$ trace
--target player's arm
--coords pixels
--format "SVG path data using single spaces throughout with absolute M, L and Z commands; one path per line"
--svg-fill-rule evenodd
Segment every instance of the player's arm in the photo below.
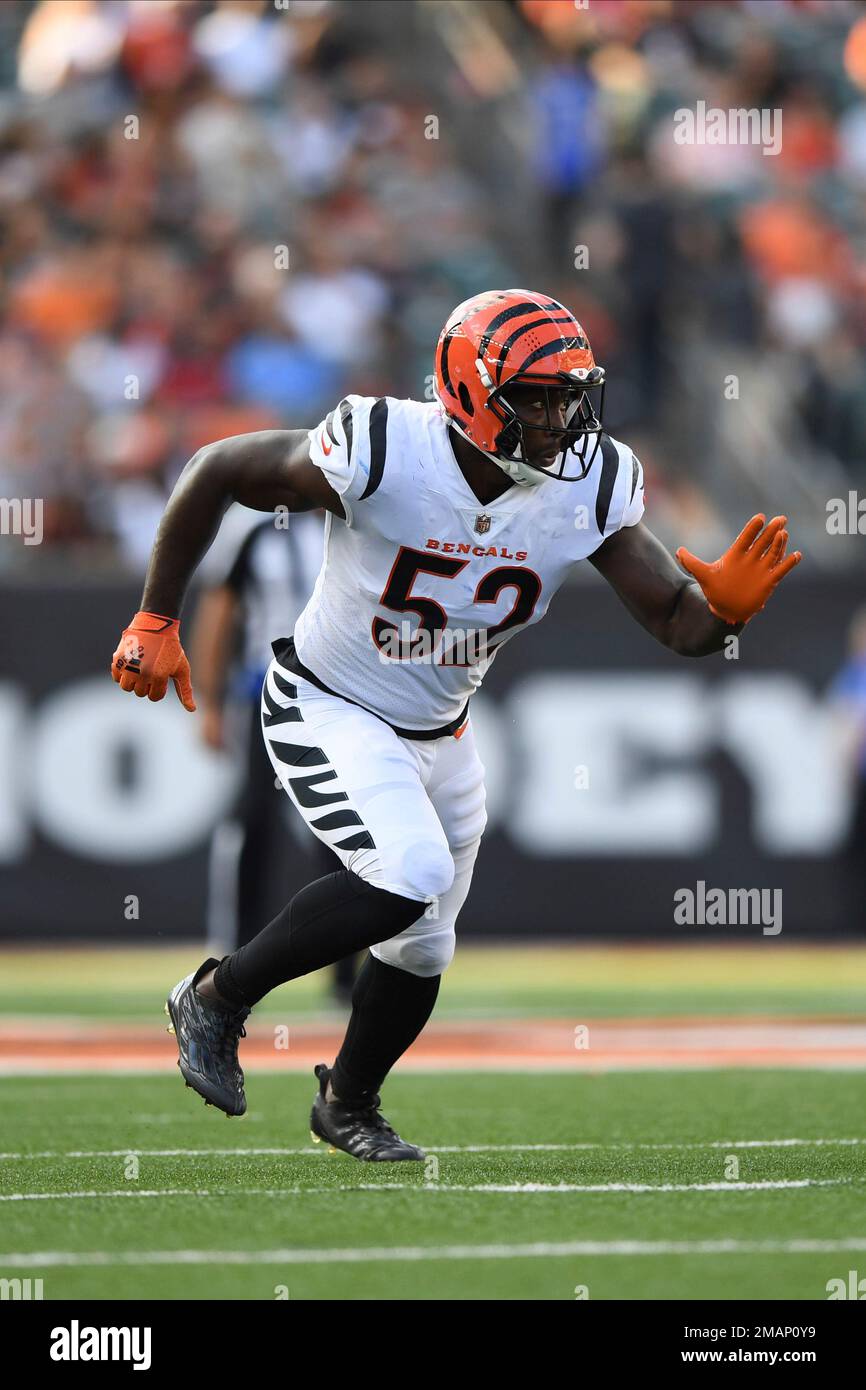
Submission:
M 273 511 L 281 506 L 294 513 L 320 507 L 344 517 L 341 500 L 321 471 L 311 461 L 307 431 L 263 431 L 218 441 L 201 449 L 186 465 L 166 505 L 152 550 L 139 612 L 124 631 L 112 659 L 111 674 L 123 689 L 156 701 L 164 696 L 170 678 L 186 709 L 194 710 L 188 663 L 179 640 L 179 616 L 189 581 L 214 536 L 226 507 L 234 500 L 257 510 Z
M 213 538 L 226 507 L 234 500 L 256 510 L 300 512 L 321 507 L 343 516 L 342 503 L 320 470 L 311 462 L 307 432 L 274 430 L 236 436 L 206 446 L 191 459 L 181 474 L 163 513 L 151 556 L 142 599 L 142 609 L 177 618 L 191 576 Z
M 702 656 L 722 649 L 726 637 L 739 631 L 763 606 L 779 582 L 800 561 L 801 553 L 785 554 L 788 537 L 785 517 L 776 517 L 766 525 L 764 516 L 754 516 L 722 557 L 711 564 L 699 560 L 681 547 L 676 555 L 688 573 L 684 573 L 662 543 L 642 522 L 623 528 L 608 538 L 589 559 L 616 591 L 634 617 L 662 644 L 684 656 Z

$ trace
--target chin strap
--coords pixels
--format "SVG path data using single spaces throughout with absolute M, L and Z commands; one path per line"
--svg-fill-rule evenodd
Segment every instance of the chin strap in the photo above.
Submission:
M 524 486 L 537 486 L 543 479 L 543 474 L 530 468 L 521 462 L 501 459 L 491 454 L 484 455 L 498 465 L 516 484 Z
M 495 464 L 515 483 L 522 486 L 536 486 L 545 479 L 543 474 L 518 460 L 509 460 L 500 457 L 479 447 L 466 433 L 454 419 L 444 412 L 449 425 L 476 450 Z

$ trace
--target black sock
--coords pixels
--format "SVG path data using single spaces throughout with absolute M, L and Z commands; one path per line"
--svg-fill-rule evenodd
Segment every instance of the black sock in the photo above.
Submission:
M 421 977 L 386 964 L 369 955 L 357 977 L 352 996 L 352 1012 L 345 1037 L 332 1071 L 331 1085 L 339 1100 L 352 1104 L 363 1103 L 379 1090 L 391 1068 L 424 1028 L 436 1002 L 441 976 Z
M 347 955 L 396 936 L 421 916 L 426 904 L 371 885 L 353 873 L 343 868 L 310 884 L 298 892 L 283 911 L 252 940 L 222 960 L 215 973 L 214 982 L 219 995 L 236 1007 L 251 1007 L 276 986 L 331 964 Z

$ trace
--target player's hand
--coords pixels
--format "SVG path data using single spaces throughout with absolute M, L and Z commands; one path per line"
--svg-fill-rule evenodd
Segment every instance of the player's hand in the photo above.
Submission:
M 157 702 L 164 697 L 169 679 L 173 681 L 177 695 L 186 710 L 193 712 L 196 708 L 190 678 L 190 667 L 179 638 L 179 620 L 139 611 L 124 631 L 111 662 L 111 677 L 125 690 Z
M 775 587 L 802 559 L 800 551 L 785 556 L 788 537 L 786 516 L 776 516 L 765 527 L 765 516 L 756 514 L 747 524 L 728 550 L 714 563 L 703 562 L 681 546 L 675 556 L 682 566 L 699 584 L 713 613 L 728 623 L 745 623 L 764 607 Z

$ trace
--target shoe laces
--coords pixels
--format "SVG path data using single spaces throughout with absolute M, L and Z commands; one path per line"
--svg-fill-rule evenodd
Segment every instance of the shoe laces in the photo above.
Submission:
M 225 1015 L 225 1022 L 222 1030 L 218 1047 L 221 1055 L 231 1060 L 236 1054 L 239 1041 L 247 1036 L 244 1024 L 249 1011 L 241 1011 L 235 1014 Z
M 396 1137 L 396 1132 L 380 1112 L 381 1096 L 377 1093 L 369 1096 L 367 1100 L 357 1103 L 348 1103 L 341 1100 L 337 1102 L 345 1111 L 360 1122 L 370 1125 L 380 1132 Z
M 376 1096 L 368 1104 L 354 1108 L 354 1112 L 364 1121 L 380 1132 L 396 1137 L 396 1133 L 379 1110 L 380 1097 Z

